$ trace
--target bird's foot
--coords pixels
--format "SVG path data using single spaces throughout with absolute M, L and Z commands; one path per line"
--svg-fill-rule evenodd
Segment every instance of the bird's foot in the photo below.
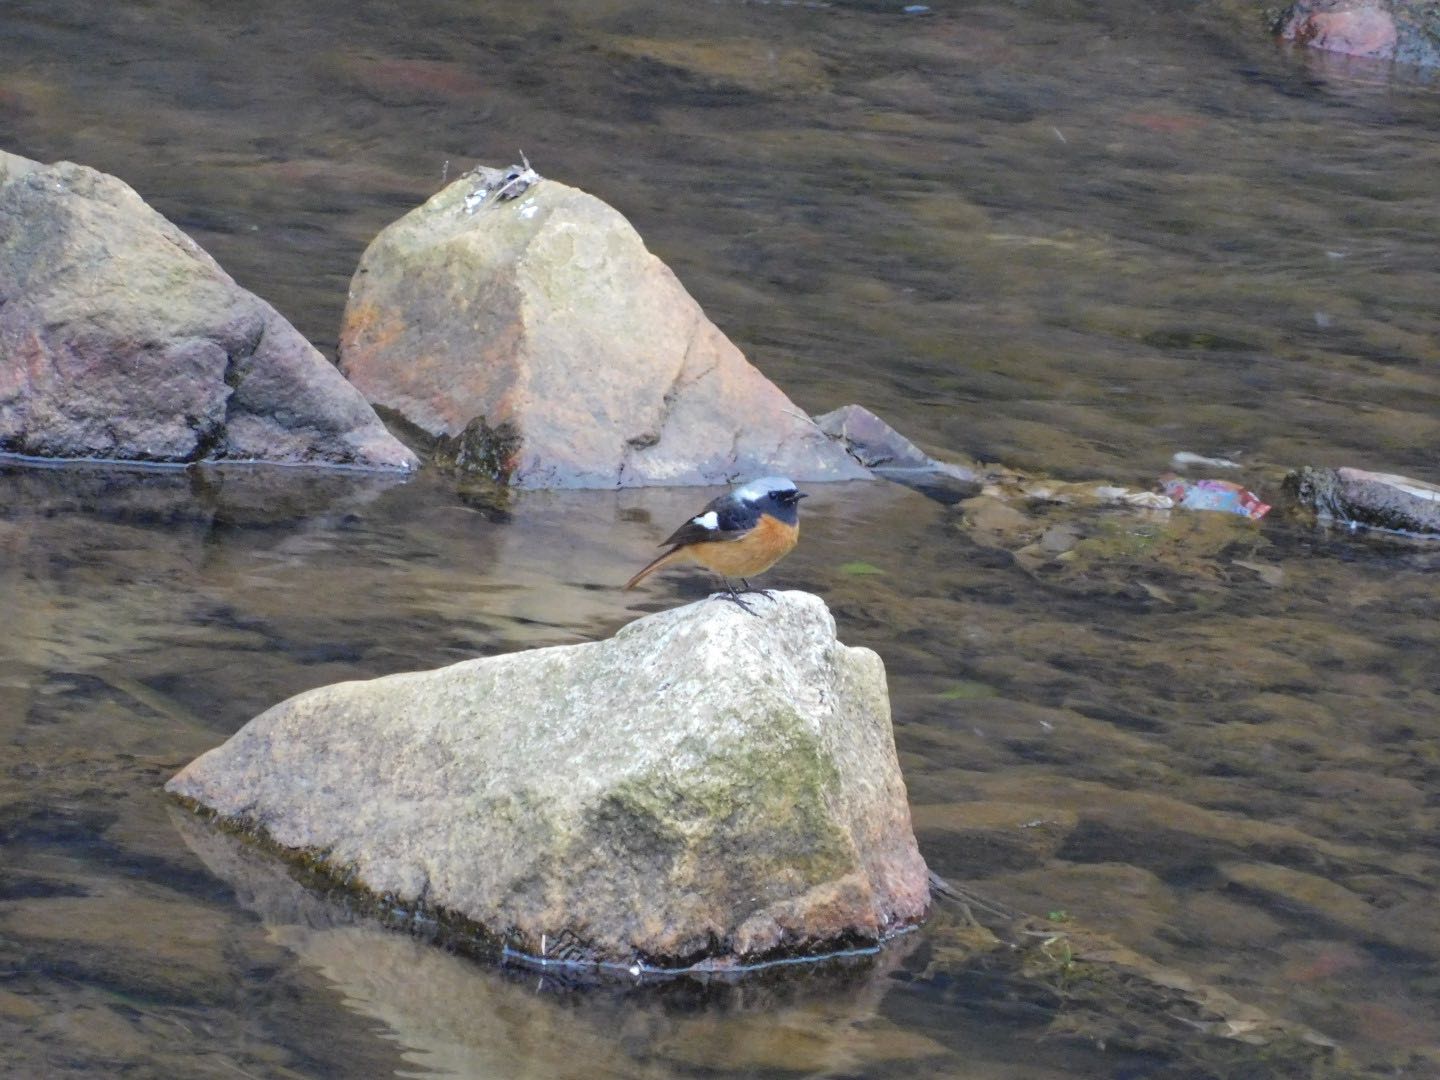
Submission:
M 774 591 L 766 588 L 757 588 L 752 586 L 747 579 L 741 578 L 740 580 L 743 587 L 741 591 L 747 594 L 758 594 L 773 602 L 777 601 Z
M 758 617 L 758 613 L 753 609 L 731 585 L 727 582 L 725 591 L 716 595 L 723 600 L 732 602 L 748 613 Z

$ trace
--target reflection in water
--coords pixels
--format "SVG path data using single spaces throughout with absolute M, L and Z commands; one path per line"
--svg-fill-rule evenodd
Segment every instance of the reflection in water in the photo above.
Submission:
M 812 413 L 859 400 L 925 443 L 1057 474 L 1146 486 L 1179 449 L 1238 458 L 1266 501 L 1281 466 L 1350 464 L 1438 479 L 1435 179 L 1440 143 L 1435 87 L 1366 65 L 1279 50 L 1223 13 L 1246 5 L 937 4 L 922 18 L 885 4 L 419 3 L 260 5 L 0 3 L 0 145 L 41 159 L 75 158 L 123 176 L 324 347 L 332 344 L 349 276 L 369 237 L 463 166 L 526 152 L 542 171 L 589 188 L 623 210 L 729 334 Z M 828 597 L 847 642 L 878 648 L 889 668 L 899 744 L 927 858 L 945 875 L 1033 912 L 1083 920 L 1166 964 L 1333 1036 L 1377 1069 L 1435 1070 L 1438 966 L 1435 549 L 1374 536 L 1312 531 L 1277 511 L 1261 524 L 1046 506 L 948 509 L 893 486 L 819 491 L 800 548 L 775 579 Z M 176 838 L 156 789 L 166 775 L 274 701 L 317 684 L 609 633 L 643 608 L 704 595 L 704 577 L 669 576 L 635 596 L 612 591 L 694 505 L 696 492 L 469 499 L 430 475 L 400 485 L 347 476 L 6 469 L 0 470 L 0 844 L 0 1037 L 21 1075 L 232 1075 L 377 1076 L 423 1068 L 396 1049 L 403 1014 L 347 1009 L 336 988 L 361 996 L 341 959 L 297 961 Z M 911 955 L 865 990 L 821 994 L 770 1015 L 698 1002 L 684 1023 L 657 1007 L 547 996 L 538 1015 L 501 979 L 482 992 L 517 1025 L 405 1044 L 432 1066 L 567 1072 L 546 1041 L 637 1074 L 1046 1075 L 1033 1016 L 951 1008 L 994 990 L 946 973 L 917 980 Z M 529 1042 L 533 1056 L 504 1059 L 497 1038 Z
M 670 1076 L 676 1064 L 726 1062 L 736 1070 L 850 1071 L 885 1063 L 913 1063 L 945 1054 L 944 1046 L 878 1015 L 887 986 L 885 969 L 894 970 L 903 958 L 905 945 L 851 966 L 839 964 L 768 980 L 695 979 L 643 990 L 570 993 L 563 974 L 503 973 L 349 916 L 342 907 L 303 889 L 269 858 L 177 811 L 172 817 L 185 842 L 211 872 L 232 886 L 240 903 L 260 916 L 270 937 L 322 972 L 360 1013 L 380 1020 L 428 1076 L 556 1076 L 584 1061 L 586 1074 L 607 1078 Z

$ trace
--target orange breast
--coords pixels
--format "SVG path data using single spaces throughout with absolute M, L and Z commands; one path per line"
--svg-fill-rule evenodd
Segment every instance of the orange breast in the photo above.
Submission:
M 748 577 L 762 573 L 791 551 L 798 541 L 799 526 L 788 525 L 769 515 L 763 515 L 757 525 L 741 539 L 732 541 L 706 542 L 690 546 L 686 551 L 694 561 L 726 577 Z

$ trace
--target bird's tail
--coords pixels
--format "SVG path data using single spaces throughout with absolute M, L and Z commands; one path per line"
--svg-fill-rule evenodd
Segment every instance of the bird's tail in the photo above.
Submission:
M 660 555 L 634 575 L 624 586 L 625 590 L 632 589 L 650 574 L 674 561 L 682 555 L 683 549 L 677 546 Z

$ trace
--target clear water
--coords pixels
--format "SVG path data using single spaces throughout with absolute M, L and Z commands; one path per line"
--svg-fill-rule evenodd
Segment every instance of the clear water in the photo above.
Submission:
M 1440 321 L 1434 301 L 1440 246 L 1440 95 L 1423 77 L 1281 49 L 1215 4 L 943 4 L 916 18 L 884 4 L 370 4 L 0 3 L 0 146 L 40 159 L 75 159 L 120 175 L 328 350 L 358 254 L 377 230 L 477 159 L 505 164 L 523 149 L 541 172 L 587 187 L 624 211 L 729 334 L 807 410 L 861 401 L 924 443 L 1067 478 L 1148 485 L 1177 449 L 1238 456 L 1264 494 L 1289 464 L 1352 464 L 1440 479 Z M 157 792 L 163 778 L 276 700 L 317 684 L 608 634 L 641 611 L 705 594 L 703 579 L 668 578 L 640 596 L 615 591 L 698 493 L 529 494 L 500 509 L 429 475 L 410 482 L 287 473 L 4 468 L 0 485 L 0 1042 L 14 1076 L 1147 1076 L 1194 1068 L 1047 1033 L 1055 1007 L 950 956 L 953 913 L 870 964 L 793 980 L 598 994 L 509 975 L 327 913 L 285 879 L 188 829 Z M 827 596 L 847 641 L 880 650 L 890 673 L 899 746 L 927 860 L 943 875 L 1028 912 L 1066 915 L 1276 1015 L 1316 1027 L 1375 1075 L 1429 1076 L 1440 1068 L 1440 723 L 1435 547 L 1317 529 L 1278 513 L 1263 523 L 1022 504 L 1023 522 L 965 516 L 895 486 L 823 488 L 806 505 L 805 541 L 774 579 Z M 952 827 L 977 805 L 1051 821 L 1050 848 L 993 848 Z M 1061 559 L 1013 554 L 1041 534 Z M 1226 1075 L 1276 1075 L 1258 1056 Z

